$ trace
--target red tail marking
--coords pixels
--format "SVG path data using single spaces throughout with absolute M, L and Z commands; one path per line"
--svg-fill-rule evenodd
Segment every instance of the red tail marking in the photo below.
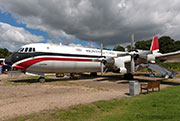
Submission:
M 154 50 L 159 50 L 159 48 L 158 37 L 156 36 L 154 36 L 151 47 L 151 52 L 156 51 Z

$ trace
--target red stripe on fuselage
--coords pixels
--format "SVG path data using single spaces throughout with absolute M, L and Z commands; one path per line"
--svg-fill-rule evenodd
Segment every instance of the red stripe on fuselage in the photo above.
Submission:
M 19 65 L 14 66 L 13 68 L 24 70 L 26 70 L 26 69 L 34 64 L 44 61 L 76 61 L 87 62 L 91 62 L 94 60 L 92 59 L 88 59 L 74 58 L 58 58 L 48 57 L 45 57 L 41 58 L 36 58 L 29 60 L 23 62 L 18 64 Z

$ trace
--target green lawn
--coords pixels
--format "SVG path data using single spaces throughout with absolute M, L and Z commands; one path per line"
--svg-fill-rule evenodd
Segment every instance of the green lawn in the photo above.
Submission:
M 13 121 L 27 121 L 25 120 L 32 121 L 180 121 L 180 86 L 174 86 L 163 90 L 145 95 L 140 95 L 135 97 L 123 99 L 114 100 L 110 101 L 101 101 L 86 105 L 82 105 L 71 107 L 67 109 L 60 110 L 56 110 L 44 111 L 40 113 L 22 117 L 17 118 L 12 120 Z
M 175 62 L 173 63 L 162 63 L 161 65 L 171 70 L 178 72 L 180 72 L 180 62 Z

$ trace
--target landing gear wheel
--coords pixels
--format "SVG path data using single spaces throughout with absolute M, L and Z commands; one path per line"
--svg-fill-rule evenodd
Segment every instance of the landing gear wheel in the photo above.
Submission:
M 79 75 L 77 74 L 71 73 L 70 75 L 70 79 L 78 79 L 79 77 Z
M 90 76 L 96 77 L 97 76 L 97 72 L 92 72 L 91 71 Z
M 124 79 L 129 80 L 133 80 L 134 79 L 134 75 L 131 73 L 126 73 L 128 74 L 124 74 Z
M 43 77 L 41 77 L 37 80 L 41 83 L 44 83 L 45 82 L 45 78 Z

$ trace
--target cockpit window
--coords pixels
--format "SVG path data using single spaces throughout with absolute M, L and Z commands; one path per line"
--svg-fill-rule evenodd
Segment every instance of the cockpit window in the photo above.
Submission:
M 22 52 L 24 51 L 24 48 L 23 48 L 19 51 Z
M 27 47 L 25 48 L 21 48 L 16 52 L 22 52 L 20 53 L 27 52 L 35 52 L 35 48 L 29 47 L 30 48 Z
M 32 48 L 29 48 L 29 52 L 32 52 Z
M 23 49 L 21 48 L 16 51 L 19 52 Z
M 25 52 L 28 52 L 28 48 L 25 48 Z

